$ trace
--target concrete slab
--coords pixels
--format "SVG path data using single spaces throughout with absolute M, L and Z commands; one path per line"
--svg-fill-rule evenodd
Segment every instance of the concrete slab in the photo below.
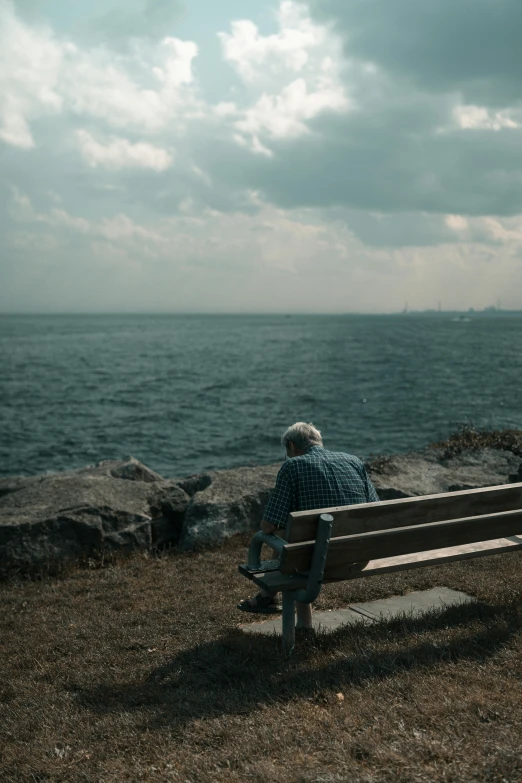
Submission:
M 354 604 L 349 607 L 354 611 L 360 612 L 366 616 L 376 620 L 383 619 L 390 619 L 405 614 L 416 617 L 428 611 L 435 609 L 439 610 L 444 607 L 473 601 L 474 599 L 464 593 L 445 587 L 436 587 L 429 590 L 413 592 L 404 596 L 391 597 L 386 599 L 358 604 Z
M 313 625 L 315 629 L 334 630 L 343 625 L 361 623 L 370 623 L 385 619 L 391 619 L 405 614 L 409 616 L 417 617 L 433 609 L 439 610 L 449 606 L 472 602 L 476 599 L 462 592 L 443 587 L 437 587 L 429 590 L 414 592 L 404 596 L 398 596 L 371 602 L 351 605 L 343 609 L 328 611 L 313 612 Z M 279 617 L 262 622 L 244 624 L 239 627 L 247 633 L 264 634 L 282 634 L 282 617 Z

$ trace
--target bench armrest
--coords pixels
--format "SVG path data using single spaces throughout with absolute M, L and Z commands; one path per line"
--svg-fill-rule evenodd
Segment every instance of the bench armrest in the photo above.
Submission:
M 253 537 L 249 546 L 247 568 L 254 570 L 258 570 L 260 567 L 260 557 L 263 544 L 266 544 L 279 553 L 280 555 L 286 542 L 286 541 L 273 534 L 266 534 L 259 530 Z

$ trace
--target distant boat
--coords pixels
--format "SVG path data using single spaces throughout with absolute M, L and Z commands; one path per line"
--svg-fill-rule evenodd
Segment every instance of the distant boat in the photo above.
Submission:
M 458 322 L 462 323 L 466 322 L 466 323 L 471 321 L 472 320 L 468 317 L 464 315 L 462 315 L 452 318 L 453 323 L 454 322 Z

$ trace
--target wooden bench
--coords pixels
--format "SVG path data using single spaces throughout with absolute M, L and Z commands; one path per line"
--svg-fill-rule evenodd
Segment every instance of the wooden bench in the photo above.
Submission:
M 290 652 L 295 642 L 295 601 L 310 603 L 316 599 L 323 583 L 335 582 L 513 551 L 522 548 L 522 483 L 512 484 L 426 496 L 291 513 L 286 528 L 276 535 L 255 534 L 250 546 L 248 563 L 239 566 L 239 571 L 261 588 L 274 593 L 283 591 L 283 648 Z M 269 545 L 281 555 L 277 560 L 259 561 L 262 544 Z

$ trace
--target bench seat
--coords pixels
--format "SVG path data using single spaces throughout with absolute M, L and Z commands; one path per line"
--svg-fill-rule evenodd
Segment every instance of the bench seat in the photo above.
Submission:
M 511 552 L 522 549 L 522 535 L 476 543 L 439 549 L 370 561 L 364 570 L 340 567 L 339 572 L 324 579 L 324 583 L 330 583 L 355 579 L 398 571 L 443 564 L 455 561 Z M 253 572 L 244 565 L 240 565 L 240 572 L 260 587 L 272 592 L 298 589 L 306 587 L 308 574 L 284 574 L 277 570 Z

